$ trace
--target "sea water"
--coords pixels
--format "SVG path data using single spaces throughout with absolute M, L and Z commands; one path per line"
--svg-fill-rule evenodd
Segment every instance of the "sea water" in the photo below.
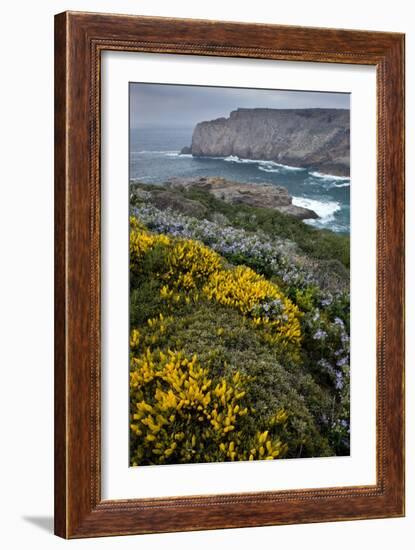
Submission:
M 154 184 L 161 183 L 173 177 L 203 177 L 216 176 L 253 185 L 263 182 L 284 186 L 293 197 L 293 204 L 314 210 L 320 218 L 316 220 L 305 220 L 311 225 L 341 233 L 350 233 L 350 178 L 342 177 L 311 171 L 293 166 L 287 166 L 270 161 L 243 159 L 234 156 L 209 158 L 194 157 L 190 155 L 180 155 L 180 150 L 185 146 L 190 146 L 193 128 L 146 128 L 134 128 L 130 132 L 130 180 Z

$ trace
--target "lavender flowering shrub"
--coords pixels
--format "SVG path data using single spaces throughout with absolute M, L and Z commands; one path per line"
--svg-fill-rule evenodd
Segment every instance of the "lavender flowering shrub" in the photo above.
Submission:
M 219 253 L 233 263 L 249 263 L 256 268 L 279 278 L 284 282 L 293 286 L 303 288 L 313 284 L 318 284 L 312 272 L 295 263 L 292 257 L 288 257 L 284 251 L 288 245 L 285 240 L 271 239 L 262 232 L 253 233 L 230 226 L 224 226 L 205 219 L 199 219 L 184 215 L 169 208 L 160 210 L 148 202 L 132 208 L 132 213 L 151 230 L 157 233 L 164 233 L 179 237 L 189 238 L 200 241 Z

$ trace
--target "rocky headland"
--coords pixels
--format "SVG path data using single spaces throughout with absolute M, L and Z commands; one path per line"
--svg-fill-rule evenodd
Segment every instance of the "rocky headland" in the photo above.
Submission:
M 172 178 L 164 184 L 165 191 L 160 190 L 155 196 L 155 200 L 159 203 L 159 207 L 164 208 L 169 206 L 179 209 L 185 213 L 189 213 L 194 206 L 187 201 L 181 200 L 182 204 L 176 204 L 177 198 L 170 190 L 180 190 L 199 189 L 209 193 L 216 198 L 233 205 L 242 204 L 254 207 L 274 209 L 284 214 L 290 215 L 300 219 L 314 219 L 318 218 L 317 214 L 312 210 L 292 204 L 292 198 L 285 187 L 264 183 L 248 184 L 229 180 L 219 177 L 200 177 L 198 178 Z M 174 204 L 170 204 L 173 200 Z
M 193 132 L 191 145 L 183 148 L 181 154 L 191 154 L 198 157 L 226 157 L 232 155 L 245 159 L 264 160 L 340 176 L 350 176 L 350 111 L 345 109 L 295 109 L 241 108 L 231 112 L 229 117 L 198 123 Z

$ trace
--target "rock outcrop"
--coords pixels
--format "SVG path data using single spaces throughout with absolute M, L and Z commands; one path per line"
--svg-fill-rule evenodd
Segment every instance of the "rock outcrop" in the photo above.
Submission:
M 262 108 L 248 109 L 242 108 L 231 112 L 229 117 L 197 123 L 193 133 L 191 146 L 183 148 L 182 153 L 190 154 L 201 157 L 226 157 L 232 155 L 245 159 L 270 160 L 278 163 L 341 176 L 349 176 L 350 170 L 350 111 L 345 109 L 272 109 Z
M 169 188 L 186 190 L 192 188 L 198 188 L 208 192 L 215 197 L 231 204 L 245 204 L 250 206 L 274 209 L 282 213 L 290 215 L 300 219 L 314 219 L 319 218 L 314 211 L 301 207 L 292 204 L 292 198 L 285 187 L 264 183 L 248 184 L 229 180 L 219 177 L 200 177 L 198 178 L 173 178 L 167 181 L 165 185 Z

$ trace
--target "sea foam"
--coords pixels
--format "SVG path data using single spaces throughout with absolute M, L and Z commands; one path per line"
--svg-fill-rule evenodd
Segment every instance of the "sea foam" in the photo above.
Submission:
M 316 178 L 317 178 L 329 181 L 335 181 L 350 182 L 350 177 L 344 176 L 338 176 L 329 174 L 325 174 L 318 172 L 310 172 L 310 175 Z
M 293 196 L 292 203 L 296 206 L 307 208 L 314 211 L 319 217 L 319 223 L 326 224 L 334 220 L 334 214 L 342 209 L 339 203 L 335 201 L 319 201 L 315 199 L 311 199 L 302 197 Z
M 271 172 L 278 172 L 282 169 L 285 170 L 302 171 L 306 170 L 304 168 L 286 165 L 275 162 L 276 161 L 257 159 L 245 159 L 237 156 L 231 155 L 227 157 L 223 157 L 223 161 L 245 164 L 257 164 L 259 169 L 264 171 Z

